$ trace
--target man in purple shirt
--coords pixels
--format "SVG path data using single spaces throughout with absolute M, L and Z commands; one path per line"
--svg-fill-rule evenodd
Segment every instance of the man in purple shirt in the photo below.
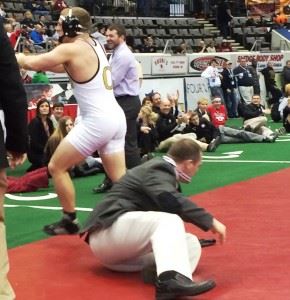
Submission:
M 140 155 L 137 143 L 137 130 L 136 121 L 141 105 L 139 97 L 139 88 L 140 88 L 136 61 L 133 54 L 126 44 L 125 40 L 126 38 L 126 32 L 124 27 L 118 24 L 113 24 L 108 27 L 106 34 L 107 40 L 107 48 L 114 51 L 109 61 L 112 69 L 112 77 L 114 94 L 117 101 L 125 113 L 127 124 L 127 130 L 125 140 L 125 148 L 126 166 L 128 170 L 140 164 Z M 97 193 L 107 191 L 112 185 L 107 177 L 99 186 L 92 190 Z

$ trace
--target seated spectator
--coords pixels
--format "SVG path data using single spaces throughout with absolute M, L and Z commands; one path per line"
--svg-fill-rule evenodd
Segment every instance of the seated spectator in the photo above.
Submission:
M 49 101 L 45 99 L 42 99 L 38 101 L 36 109 L 36 118 L 32 119 L 28 126 L 28 135 L 29 135 L 27 156 L 29 161 L 31 165 L 27 170 L 27 172 L 32 171 L 38 168 L 45 166 L 44 152 L 45 146 L 49 138 L 54 131 L 53 124 L 50 118 L 51 113 Z
M 46 73 L 47 72 L 42 71 L 38 71 L 36 72 L 35 72 L 32 78 L 32 83 L 38 83 L 49 84 L 50 82 L 48 77 Z
M 40 24 L 36 24 L 35 23 L 34 28 L 30 33 L 30 37 L 33 42 L 33 44 L 37 46 L 41 46 L 43 49 L 45 46 L 45 41 L 43 35 L 43 28 Z
M 218 49 L 219 52 L 232 52 L 233 50 L 231 46 L 231 43 L 228 41 L 224 39 L 220 45 Z
M 13 25 L 10 23 L 4 23 L 3 26 L 4 24 L 4 28 L 6 32 L 8 37 L 10 38 L 10 37 L 14 30 L 13 29 Z
M 153 112 L 158 113 L 160 112 L 161 95 L 159 92 L 153 92 L 152 90 L 152 93 L 150 95 L 152 102 L 152 108 Z
M 207 111 L 209 115 L 210 119 L 214 126 L 218 128 L 221 125 L 225 125 L 226 122 L 228 118 L 226 108 L 221 102 L 221 98 L 219 97 L 214 97 L 212 100 L 212 104 L 208 106 Z
M 155 53 L 157 49 L 157 48 L 154 44 L 154 40 L 152 35 L 148 35 L 144 37 L 143 38 L 143 43 L 144 44 L 140 45 L 139 50 L 141 53 Z
M 149 106 L 152 110 L 153 103 L 152 105 L 152 101 L 150 97 L 147 96 L 143 98 L 141 105 L 144 106 Z
M 211 151 L 213 151 L 221 144 L 244 143 L 248 143 L 265 142 L 269 143 L 275 142 L 277 136 L 270 137 L 266 137 L 262 135 L 251 132 L 245 130 L 235 129 L 230 127 L 224 126 L 220 126 L 217 128 L 210 122 L 205 119 L 198 117 L 197 113 L 193 112 L 190 118 L 189 123 L 184 132 L 194 132 L 196 135 L 198 140 L 204 142 L 208 143 Z
M 35 1 L 35 4 L 33 12 L 34 14 L 43 15 L 49 15 L 50 13 L 50 12 L 45 5 L 45 1 L 43 0 L 39 0 Z
M 243 109 L 244 125 L 243 125 L 245 130 L 260 134 L 264 136 L 265 137 L 276 137 L 277 134 L 273 132 L 270 128 L 267 127 L 267 119 L 266 114 L 270 114 L 270 110 L 265 109 L 263 105 L 261 103 L 261 99 L 260 95 L 254 95 L 253 94 L 251 103 L 244 106 Z
M 199 118 L 204 118 L 208 120 L 209 122 L 210 118 L 207 111 L 208 104 L 208 100 L 205 98 L 200 98 L 197 103 L 198 106 L 197 107 L 194 111 L 198 113 Z
M 184 128 L 188 120 L 187 119 L 185 115 L 180 115 L 177 120 L 171 111 L 172 107 L 171 106 L 171 102 L 167 99 L 163 99 L 160 104 L 160 110 L 159 117 L 156 123 L 156 128 L 158 133 L 159 141 L 160 142 L 172 136 L 176 133 L 181 133 Z
M 195 47 L 194 48 L 194 52 L 198 53 L 202 53 L 207 52 L 206 45 L 204 41 L 202 40 L 200 40 L 198 45 Z
M 50 117 L 50 118 L 52 121 L 53 125 L 55 129 L 58 127 L 58 123 L 61 118 L 63 117 L 64 113 L 64 104 L 61 102 L 57 102 L 53 104 L 52 109 L 52 113 Z
M 210 41 L 206 46 L 206 52 L 211 53 L 217 52 L 214 41 Z
M 177 54 L 183 55 L 187 53 L 189 49 L 188 50 L 188 46 L 186 42 L 182 42 L 176 47 L 175 52 Z
M 156 128 L 156 122 L 158 118 L 158 114 L 154 113 L 151 108 L 150 106 L 144 105 L 146 106 L 142 106 L 138 117 L 138 121 L 137 125 L 138 129 L 138 147 L 140 148 L 140 152 L 141 158 L 142 156 L 150 154 L 155 151 L 156 146 L 158 146 L 158 134 Z
M 33 30 L 34 29 L 35 21 L 33 20 L 33 16 L 30 10 L 26 10 L 28 11 L 25 11 L 24 15 L 24 19 L 20 22 L 21 25 L 25 25 L 27 29 L 29 32 Z
M 282 118 L 283 125 L 286 131 L 286 132 L 290 133 L 290 98 L 288 98 L 288 102 L 286 107 L 283 110 L 283 120 Z
M 9 39 L 12 46 L 14 48 L 18 45 L 19 47 L 20 38 L 22 43 L 23 48 L 20 48 L 20 50 L 17 46 L 17 51 L 18 49 L 21 51 L 25 53 L 29 53 L 32 52 L 33 48 L 33 43 L 31 39 L 30 40 L 29 30 L 27 26 L 25 25 L 21 25 L 21 28 L 19 29 L 14 30 L 11 34 Z

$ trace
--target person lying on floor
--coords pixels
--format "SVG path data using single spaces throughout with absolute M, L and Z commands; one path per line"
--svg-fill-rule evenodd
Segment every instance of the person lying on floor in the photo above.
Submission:
M 177 190 L 181 182 L 189 184 L 201 164 L 201 148 L 190 139 L 182 139 L 172 145 L 166 155 L 154 158 L 128 171 L 112 188 L 106 195 L 103 201 L 97 204 L 85 223 L 81 231 L 81 235 L 88 243 L 93 253 L 102 264 L 109 269 L 121 272 L 135 272 L 149 270 L 157 277 L 151 276 L 156 286 L 156 299 L 173 299 L 180 296 L 192 296 L 204 293 L 215 287 L 215 282 L 211 280 L 196 282 L 192 280 L 192 275 L 198 264 L 201 253 L 201 246 L 198 238 L 194 235 L 185 231 L 184 221 L 190 223 L 205 231 L 209 230 L 218 235 L 220 242 L 224 242 L 226 238 L 226 227 L 203 208 L 199 207 Z
M 209 121 L 203 118 L 199 118 L 198 113 L 193 112 L 189 118 L 189 122 L 185 129 L 184 128 L 184 133 L 195 133 L 198 140 L 209 144 L 215 142 L 216 146 L 222 143 L 224 144 L 239 143 L 275 142 L 277 136 L 266 136 L 241 129 L 237 129 L 221 125 L 217 128 Z

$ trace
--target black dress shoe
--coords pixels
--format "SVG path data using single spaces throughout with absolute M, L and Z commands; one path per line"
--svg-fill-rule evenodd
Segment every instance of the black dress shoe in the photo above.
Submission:
M 187 296 L 193 296 L 201 294 L 206 292 L 212 289 L 216 286 L 215 282 L 212 280 L 208 280 L 200 282 L 194 282 L 187 277 L 177 272 L 174 272 L 175 274 L 172 279 L 164 280 L 158 279 L 156 283 L 156 300 L 166 300 L 175 299 L 176 297 Z M 163 272 L 158 278 L 163 274 L 168 272 Z M 168 271 L 172 273 L 173 271 Z
M 112 181 L 108 178 L 105 178 L 103 182 L 98 186 L 94 188 L 93 189 L 93 193 L 102 193 L 106 192 L 111 189 L 111 188 L 113 185 Z

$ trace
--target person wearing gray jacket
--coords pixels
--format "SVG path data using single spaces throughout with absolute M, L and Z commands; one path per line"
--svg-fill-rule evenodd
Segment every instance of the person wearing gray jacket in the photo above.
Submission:
M 170 297 L 198 295 L 211 289 L 216 285 L 212 279 L 201 282 L 192 282 L 192 275 L 198 264 L 201 253 L 201 246 L 196 236 L 185 231 L 184 222 L 191 223 L 205 231 L 209 230 L 218 234 L 221 242 L 225 242 L 226 232 L 226 227 L 203 208 L 199 207 L 189 199 L 185 197 L 178 191 L 180 182 L 189 183 L 201 164 L 201 151 L 198 145 L 189 139 L 182 139 L 172 145 L 165 156 L 155 158 L 141 165 L 129 170 L 112 188 L 103 201 L 96 206 L 86 222 L 81 232 L 89 244 L 92 251 L 105 267 L 117 271 L 126 272 L 141 271 L 152 266 L 156 267 L 157 276 L 156 283 L 156 299 L 171 299 Z

